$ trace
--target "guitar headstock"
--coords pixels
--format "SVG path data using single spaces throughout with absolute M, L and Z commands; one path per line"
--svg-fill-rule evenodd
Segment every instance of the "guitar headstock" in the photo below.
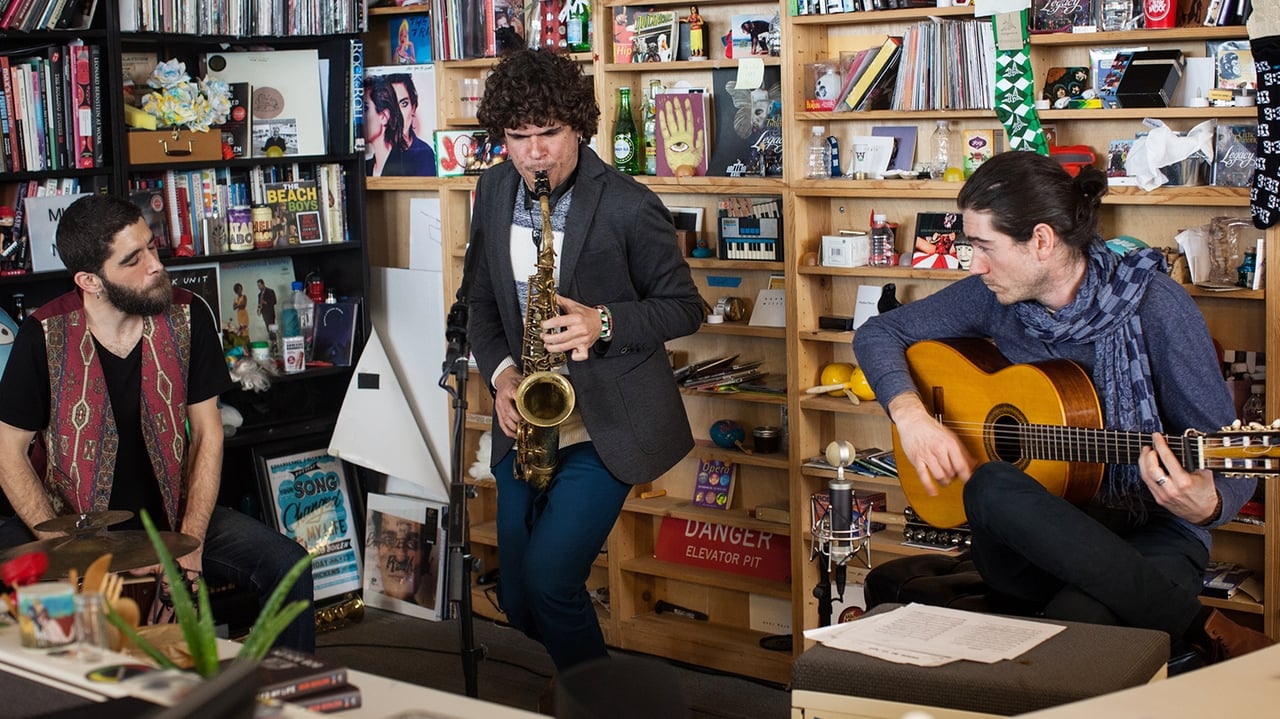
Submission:
M 1229 476 L 1247 477 L 1280 473 L 1280 419 L 1266 426 L 1258 423 L 1243 423 L 1238 420 L 1233 424 L 1213 433 L 1187 432 L 1183 437 L 1188 443 L 1187 449 L 1195 454 L 1195 460 L 1188 465 L 1222 472 Z

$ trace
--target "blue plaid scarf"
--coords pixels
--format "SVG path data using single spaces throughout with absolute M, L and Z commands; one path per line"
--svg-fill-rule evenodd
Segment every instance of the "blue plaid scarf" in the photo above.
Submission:
M 1052 315 L 1038 302 L 1021 302 L 1014 308 L 1030 337 L 1050 343 L 1095 343 L 1095 354 L 1092 381 L 1101 396 L 1106 428 L 1125 431 L 1158 432 L 1162 427 L 1155 397 L 1148 354 L 1137 309 L 1152 277 L 1165 269 L 1165 258 L 1156 250 L 1148 249 L 1133 251 L 1121 256 L 1110 250 L 1099 237 L 1087 249 L 1088 268 L 1081 286 L 1072 302 Z M 1112 467 L 1101 498 L 1106 505 L 1124 507 L 1141 514 L 1143 487 L 1136 464 Z

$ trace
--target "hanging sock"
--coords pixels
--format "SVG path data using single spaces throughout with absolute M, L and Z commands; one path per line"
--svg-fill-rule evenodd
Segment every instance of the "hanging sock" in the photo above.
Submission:
M 1273 3 L 1258 3 L 1248 20 L 1248 28 L 1258 84 L 1257 93 L 1257 145 L 1254 176 L 1250 196 L 1250 211 L 1255 227 L 1265 230 L 1280 221 L 1280 6 Z
M 1034 103 L 1034 86 L 1029 55 L 1027 9 L 1016 12 L 997 14 L 992 22 L 996 48 L 995 69 L 996 75 L 995 96 L 996 114 L 1005 128 L 1011 149 L 1034 151 L 1043 155 L 1049 154 L 1047 143 Z

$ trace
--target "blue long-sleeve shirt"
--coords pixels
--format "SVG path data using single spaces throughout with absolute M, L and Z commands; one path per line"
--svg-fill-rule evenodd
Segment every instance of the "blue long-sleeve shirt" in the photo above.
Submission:
M 1095 361 L 1093 342 L 1051 344 L 1028 335 L 1012 306 L 1002 306 L 980 278 L 972 275 L 932 295 L 870 319 L 858 329 L 853 344 L 855 355 L 879 401 L 887 410 L 889 401 L 902 393 L 915 390 L 904 356 L 906 348 L 918 341 L 929 339 L 989 337 L 1011 363 L 1024 363 L 1053 359 L 1073 360 L 1091 376 Z M 1234 407 L 1221 373 L 1211 339 L 1199 308 L 1179 284 L 1162 273 L 1154 276 L 1137 308 L 1164 432 L 1174 436 L 1189 428 L 1212 432 L 1230 424 L 1235 418 Z M 1254 492 L 1257 480 L 1215 477 L 1215 483 L 1222 498 L 1222 512 L 1212 527 L 1230 521 Z M 1179 519 L 1189 532 L 1210 546 L 1209 530 Z M 1109 398 L 1098 393 L 1104 407 Z M 1151 511 L 1168 511 L 1154 505 Z M 1133 430 L 1127 427 L 1111 427 L 1118 430 Z

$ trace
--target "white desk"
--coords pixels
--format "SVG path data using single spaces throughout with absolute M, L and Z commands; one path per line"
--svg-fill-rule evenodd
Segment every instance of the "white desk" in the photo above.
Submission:
M 1020 715 L 1026 719 L 1142 719 L 1153 717 L 1164 719 L 1204 719 L 1214 717 L 1274 716 L 1275 707 L 1280 704 L 1280 644 L 1235 659 L 1176 676 L 1167 680 L 1048 709 Z
M 390 719 L 403 716 L 414 719 L 535 719 L 539 714 L 357 671 L 349 671 L 349 682 L 361 689 L 362 707 L 327 715 L 344 719 Z M 129 695 L 128 685 L 94 683 L 84 676 L 96 666 L 141 662 L 135 658 L 105 651 L 101 661 L 90 663 L 71 657 L 50 655 L 47 650 L 29 650 L 21 647 L 19 630 L 15 622 L 0 628 L 0 670 L 97 702 Z M 285 719 L 302 719 L 321 716 L 286 704 Z M 240 644 L 220 641 L 220 654 L 227 658 L 235 656 Z

